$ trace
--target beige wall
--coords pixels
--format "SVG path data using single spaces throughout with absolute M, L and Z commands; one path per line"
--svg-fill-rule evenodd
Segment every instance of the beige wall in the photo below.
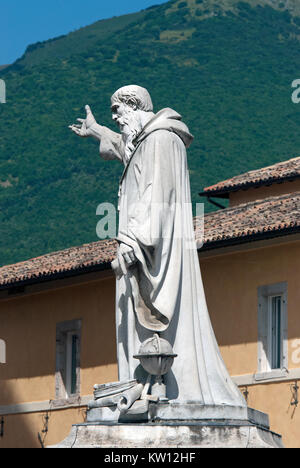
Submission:
M 296 180 L 291 182 L 285 182 L 280 184 L 276 183 L 269 186 L 262 187 L 256 188 L 251 188 L 247 190 L 240 190 L 236 192 L 232 192 L 229 194 L 230 206 L 234 206 L 240 204 L 252 201 L 259 200 L 274 196 L 277 196 L 294 192 L 300 191 L 300 180 Z
M 115 281 L 109 278 L 81 285 L 74 286 L 7 300 L 0 300 L 1 339 L 6 341 L 7 349 L 6 364 L 0 364 L 0 406 L 43 401 L 55 399 L 56 334 L 56 323 L 64 321 L 78 319 L 82 319 L 81 346 L 81 396 L 92 394 L 94 384 L 117 380 L 115 328 L 114 322 L 115 316 L 114 304 L 115 290 Z M 30 441 L 30 445 L 39 446 L 37 435 L 38 428 L 41 428 L 42 414 L 5 416 L 5 435 L 0 441 L 0 446 L 19 444 L 24 447 Z M 68 433 L 72 423 L 78 422 L 78 410 L 53 411 L 51 415 L 52 422 L 48 437 L 51 443 L 60 442 Z M 55 425 L 53 421 L 62 419 L 63 423 Z M 14 429 L 20 423 L 19 432 Z
M 281 434 L 283 438 L 283 442 L 286 448 L 300 448 L 300 407 L 297 408 L 291 405 L 291 397 L 292 393 L 291 388 L 294 382 L 283 382 L 281 383 L 276 383 L 262 384 L 248 387 L 249 396 L 248 397 L 248 406 L 269 414 L 271 429 L 275 432 Z
M 41 413 L 21 414 L 12 415 L 8 416 L 4 416 L 4 437 L 0 439 L 0 448 L 42 448 L 38 438 L 38 432 L 41 436 L 45 447 L 56 444 L 65 438 L 69 434 L 72 424 L 84 422 L 85 418 L 85 408 L 73 408 L 59 411 L 49 411 L 48 433 L 43 433 L 46 412 Z
M 297 363 L 293 362 L 292 353 L 296 350 L 292 346 L 294 340 L 300 338 L 300 320 L 299 315 L 300 293 L 300 241 L 294 243 L 206 258 L 202 258 L 200 253 L 200 261 L 208 305 L 213 325 L 223 358 L 231 375 L 252 374 L 257 373 L 257 342 L 258 338 L 257 301 L 257 290 L 259 286 L 287 281 L 288 285 L 288 351 L 289 369 L 300 367 Z M 290 407 L 292 395 L 291 388 L 292 381 L 282 383 L 261 384 L 249 387 L 249 405 L 269 414 L 272 429 L 282 434 L 286 445 L 300 447 L 300 408 Z

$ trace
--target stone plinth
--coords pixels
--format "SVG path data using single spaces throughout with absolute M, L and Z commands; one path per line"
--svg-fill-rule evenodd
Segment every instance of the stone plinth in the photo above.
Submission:
M 150 403 L 148 413 L 121 415 L 115 407 L 95 407 L 88 410 L 87 423 L 74 425 L 68 437 L 54 448 L 193 448 L 283 448 L 281 436 L 270 431 L 268 415 L 246 407 L 216 406 L 205 406 L 192 402 L 187 403 L 165 402 L 163 403 Z
M 239 421 L 248 421 L 252 423 L 263 427 L 269 429 L 269 417 L 264 413 L 244 406 L 240 406 L 221 405 L 217 406 L 211 405 L 202 405 L 196 402 L 179 403 L 174 401 L 170 401 L 154 403 L 149 403 L 146 412 L 138 412 L 131 409 L 126 414 L 122 415 L 116 406 L 104 407 L 97 407 L 97 401 L 93 401 L 89 403 L 89 409 L 87 413 L 87 423 L 97 423 L 101 422 L 108 423 L 139 422 L 166 422 L 176 421 L 185 422 L 189 421 L 193 422 L 204 421 L 222 421 L 226 420 Z
M 68 437 L 62 442 L 53 448 L 165 448 L 283 448 L 281 437 L 265 428 L 257 426 L 245 421 L 233 421 L 226 420 L 217 422 L 185 423 L 150 423 L 130 424 L 126 423 L 111 424 L 89 423 L 74 425 Z

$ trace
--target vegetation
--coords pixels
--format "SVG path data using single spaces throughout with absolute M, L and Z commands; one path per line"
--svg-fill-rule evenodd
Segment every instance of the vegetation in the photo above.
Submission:
M 0 78 L 6 81 L 8 104 L 0 105 L 0 219 L 1 227 L 0 250 L 0 265 L 12 263 L 49 252 L 96 240 L 96 207 L 103 201 L 116 202 L 119 178 L 123 167 L 117 162 L 106 162 L 99 159 L 97 143 L 76 138 L 67 128 L 78 116 L 84 116 L 84 104 L 90 104 L 98 121 L 114 129 L 109 110 L 111 93 L 122 85 L 133 83 L 149 88 L 157 111 L 163 107 L 171 107 L 180 112 L 196 139 L 188 152 L 193 203 L 204 201 L 197 195 L 204 187 L 246 171 L 298 156 L 300 107 L 291 102 L 291 82 L 300 76 L 300 54 L 299 50 L 300 22 L 297 10 L 286 10 L 286 2 L 263 0 L 240 2 L 233 0 L 174 0 L 138 13 L 102 21 L 62 37 L 30 46 L 22 58 L 0 72 Z M 206 204 L 206 210 L 216 209 Z

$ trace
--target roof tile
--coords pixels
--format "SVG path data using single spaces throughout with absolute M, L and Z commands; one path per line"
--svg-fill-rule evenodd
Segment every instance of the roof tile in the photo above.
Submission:
M 201 195 L 204 196 L 212 196 L 218 194 L 222 194 L 224 195 L 232 191 L 240 189 L 245 189 L 256 186 L 269 185 L 275 182 L 282 182 L 286 180 L 292 180 L 300 178 L 300 157 L 292 159 L 269 166 L 261 169 L 253 170 L 226 180 L 205 188 Z
M 204 222 L 204 236 L 203 249 L 213 248 L 229 244 L 233 241 L 238 243 L 247 240 L 254 240 L 265 235 L 272 237 L 279 234 L 283 235 L 293 232 L 300 232 L 300 191 L 295 193 L 278 196 L 243 204 L 206 214 Z M 85 272 L 88 268 L 109 265 L 116 255 L 117 244 L 116 240 L 111 239 L 96 242 L 51 253 L 12 265 L 0 267 L 0 287 L 4 289 L 25 282 L 52 279 L 58 274 L 62 275 L 76 273 Z M 195 235 L 199 246 L 201 245 L 201 217 L 194 218 Z
M 246 203 L 215 212 L 209 213 L 205 216 L 204 231 L 204 248 L 207 248 L 211 244 L 226 240 L 238 240 L 242 241 L 244 237 L 258 236 L 264 233 L 268 233 L 282 232 L 283 235 L 286 230 L 300 229 L 300 192 L 295 192 L 292 194 L 287 194 Z M 195 218 L 195 225 L 196 239 L 199 240 L 200 230 L 200 220 Z

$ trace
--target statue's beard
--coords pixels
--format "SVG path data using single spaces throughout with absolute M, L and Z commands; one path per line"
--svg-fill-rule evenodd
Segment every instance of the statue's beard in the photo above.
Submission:
M 142 125 L 139 118 L 138 113 L 135 111 L 130 109 L 124 115 L 117 119 L 117 122 L 119 126 L 122 136 L 125 147 L 125 157 L 126 163 L 130 159 L 133 152 L 135 148 L 134 141 L 141 131 L 142 129 Z

